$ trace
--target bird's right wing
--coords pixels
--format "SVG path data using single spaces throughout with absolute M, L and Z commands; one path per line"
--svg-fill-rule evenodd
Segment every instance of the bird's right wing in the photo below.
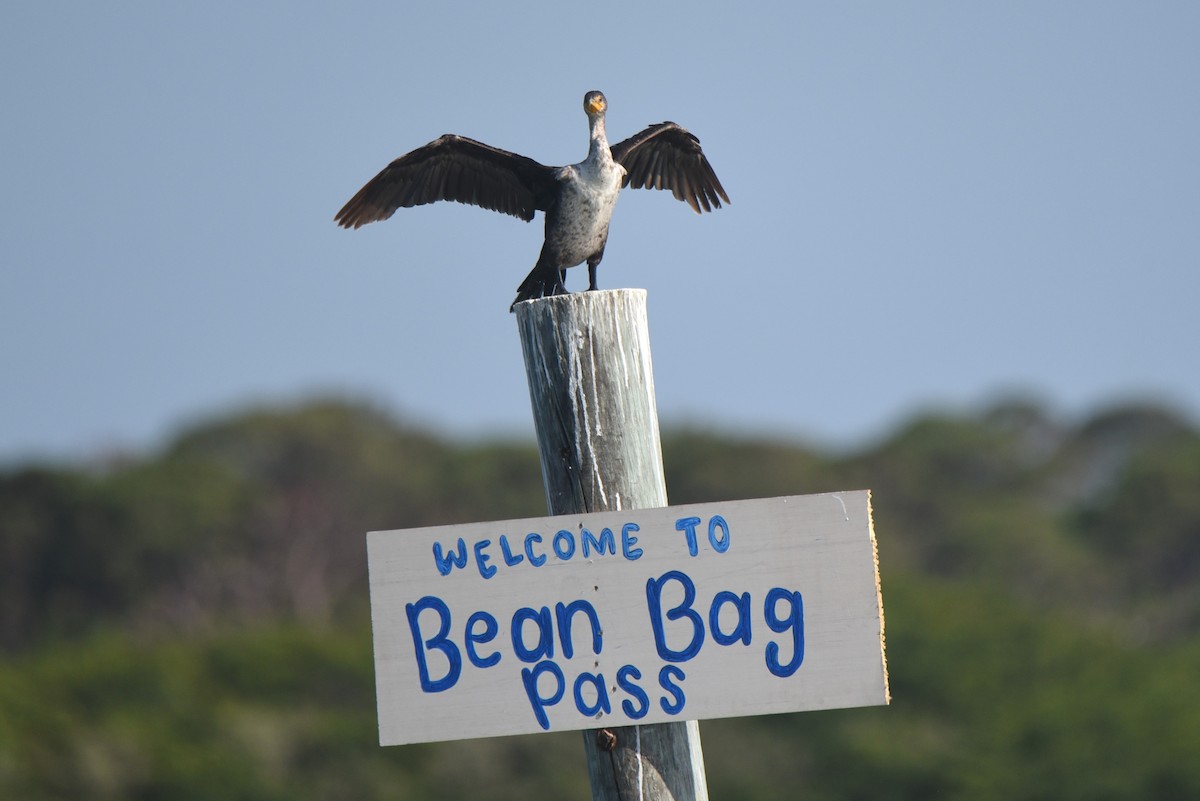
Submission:
M 358 228 L 365 224 L 389 218 L 399 207 L 410 207 L 446 200 L 469 204 L 515 216 L 527 221 L 532 220 L 536 210 L 546 210 L 555 189 L 555 168 L 545 166 L 533 160 L 465 137 L 448 134 L 394 160 L 355 194 L 335 216 L 335 222 L 346 228 Z

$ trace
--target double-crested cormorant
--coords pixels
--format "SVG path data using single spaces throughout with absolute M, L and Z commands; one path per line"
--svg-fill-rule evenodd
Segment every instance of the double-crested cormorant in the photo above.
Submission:
M 391 217 L 398 208 L 451 200 L 509 214 L 530 222 L 538 210 L 545 212 L 545 240 L 535 267 L 521 284 L 512 306 L 523 300 L 565 293 L 565 269 L 587 261 L 590 290 L 596 289 L 596 269 L 603 256 L 612 213 L 621 187 L 667 189 L 697 212 L 713 210 L 730 201 L 694 135 L 671 121 L 653 125 L 610 148 L 605 135 L 606 98 L 600 91 L 587 92 L 583 100 L 591 131 L 587 159 L 575 165 L 555 167 L 451 133 L 394 160 L 347 202 L 334 219 L 341 227 L 354 228 Z

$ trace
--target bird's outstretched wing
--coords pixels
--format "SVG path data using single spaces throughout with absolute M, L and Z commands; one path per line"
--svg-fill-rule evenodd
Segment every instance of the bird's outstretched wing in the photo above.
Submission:
M 333 219 L 344 228 L 358 228 L 365 224 L 389 218 L 399 207 L 410 207 L 446 200 L 469 204 L 515 216 L 527 221 L 532 220 L 536 210 L 546 210 L 556 185 L 555 168 L 546 166 L 526 157 L 502 150 L 465 137 L 447 134 L 422 147 L 395 159 L 351 198 Z
M 668 121 L 654 125 L 611 147 L 612 157 L 627 170 L 624 185 L 636 188 L 670 189 L 676 199 L 687 202 L 697 213 L 721 207 L 721 201 L 731 203 L 702 150 L 698 138 L 677 124 Z

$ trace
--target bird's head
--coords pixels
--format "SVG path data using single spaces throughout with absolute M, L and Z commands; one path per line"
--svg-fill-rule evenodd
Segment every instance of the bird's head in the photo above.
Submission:
M 584 98 L 584 108 L 586 113 L 590 116 L 602 114 L 605 112 L 607 105 L 606 99 L 602 92 L 595 90 L 588 92 Z

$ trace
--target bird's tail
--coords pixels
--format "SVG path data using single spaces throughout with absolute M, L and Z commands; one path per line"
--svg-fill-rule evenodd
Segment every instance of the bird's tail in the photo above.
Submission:
M 551 264 L 540 259 L 517 289 L 517 295 L 510 308 L 510 312 L 515 310 L 516 304 L 526 300 L 566 293 L 560 271 Z

